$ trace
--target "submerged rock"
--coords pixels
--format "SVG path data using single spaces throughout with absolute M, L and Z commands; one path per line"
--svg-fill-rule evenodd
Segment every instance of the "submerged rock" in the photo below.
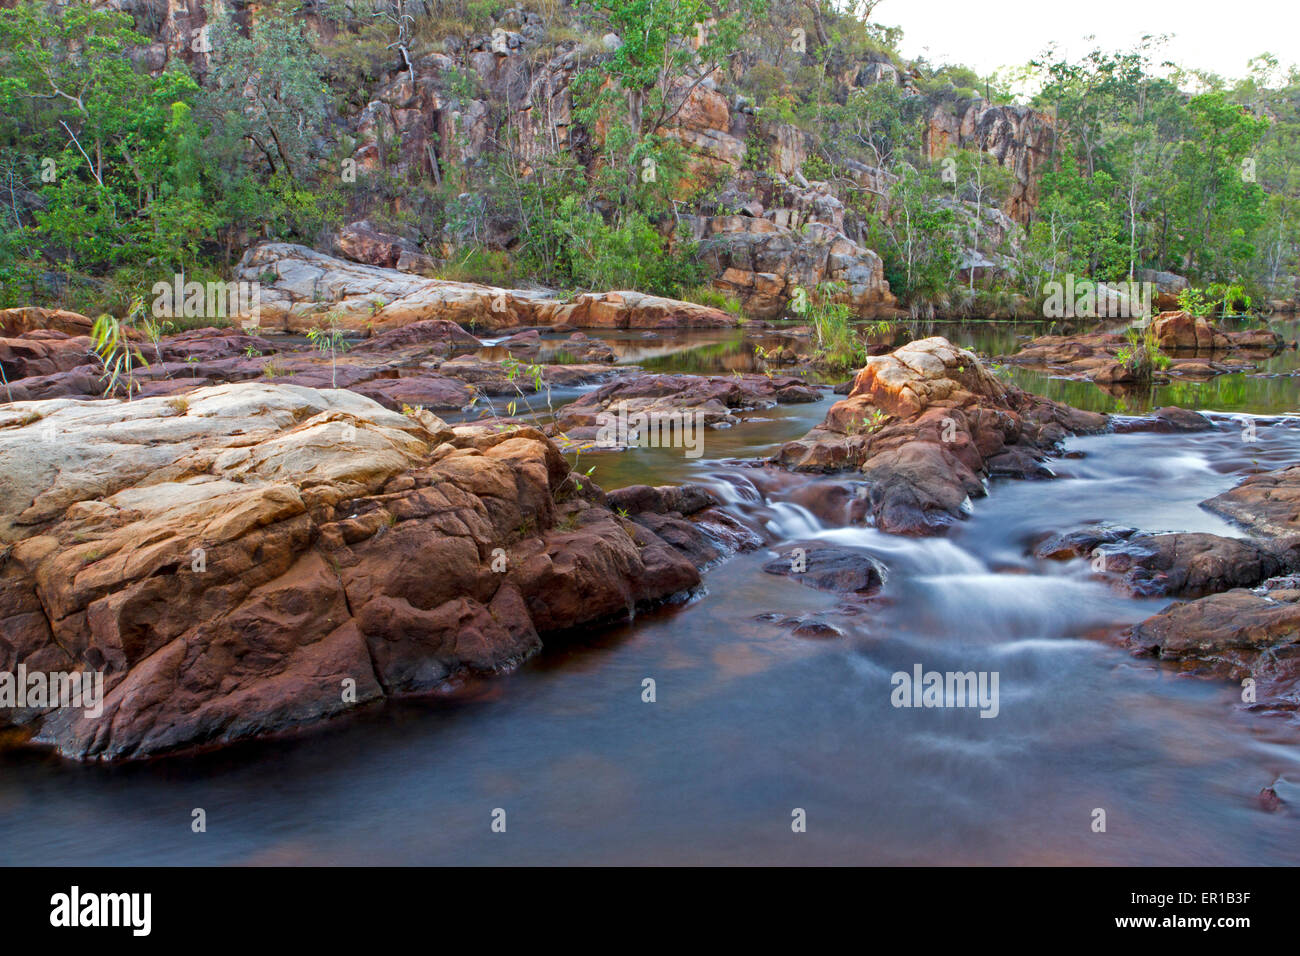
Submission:
M 780 557 L 764 565 L 762 570 L 769 574 L 788 576 L 806 586 L 819 590 L 845 594 L 867 595 L 876 593 L 884 583 L 887 572 L 884 565 L 865 553 L 842 547 L 808 542 L 785 549 Z
M 1132 417 L 1128 416 L 1114 416 L 1112 420 L 1113 431 L 1117 433 L 1152 432 L 1159 433 L 1178 433 L 1204 431 L 1214 428 L 1214 422 L 1200 413 L 1175 406 L 1167 406 L 1152 411 L 1149 415 Z

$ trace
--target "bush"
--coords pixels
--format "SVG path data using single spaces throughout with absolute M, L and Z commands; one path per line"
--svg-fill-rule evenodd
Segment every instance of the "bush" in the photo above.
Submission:
M 834 297 L 843 290 L 840 284 L 827 282 L 820 285 L 813 294 L 799 287 L 795 294 L 795 309 L 812 327 L 813 341 L 819 355 L 828 365 L 836 369 L 857 368 L 865 362 L 866 350 L 851 323 L 852 311 L 848 305 L 835 301 Z
M 743 315 L 743 306 L 738 298 L 724 291 L 711 286 L 703 285 L 696 285 L 682 292 L 680 298 L 686 301 L 722 310 L 734 315 Z
M 557 219 L 561 230 L 569 235 L 563 251 L 569 277 L 580 287 L 599 290 L 627 289 L 679 298 L 685 289 L 701 283 L 704 269 L 693 257 L 693 245 L 680 239 L 672 250 L 668 242 L 641 213 L 632 213 L 619 225 L 608 225 L 598 212 L 580 207 L 575 197 L 567 197 L 561 205 Z

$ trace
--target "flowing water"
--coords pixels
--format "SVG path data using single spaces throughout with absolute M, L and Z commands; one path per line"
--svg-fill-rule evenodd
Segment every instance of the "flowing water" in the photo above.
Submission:
M 1300 420 L 1275 417 L 1296 410 L 1295 352 L 1273 359 L 1260 377 L 1238 374 L 1179 392 L 1186 407 L 1259 414 L 1256 443 L 1242 441 L 1242 424 L 1225 413 L 1211 432 L 1184 435 L 1130 434 L 1074 438 L 1052 466 L 1056 481 L 996 481 L 947 537 L 917 540 L 846 525 L 821 505 L 827 480 L 780 475 L 744 464 L 816 425 L 834 399 L 756 412 L 732 429 L 707 432 L 702 459 L 690 460 L 674 449 L 639 449 L 590 457 L 602 486 L 701 480 L 714 488 L 732 513 L 765 535 L 768 546 L 709 569 L 701 595 L 555 646 L 511 674 L 468 684 L 446 696 L 387 705 L 292 738 L 244 744 L 219 753 L 122 767 L 76 766 L 39 753 L 0 753 L 0 863 L 955 863 L 1300 864 L 1300 725 L 1241 712 L 1235 685 L 1185 675 L 1129 654 L 1104 637 L 1161 609 L 1166 601 L 1131 599 L 1094 579 L 1086 562 L 1044 562 L 1031 557 L 1041 537 L 1099 520 L 1149 529 L 1241 533 L 1197 505 L 1250 473 L 1300 459 Z M 888 566 L 887 585 L 875 601 L 849 601 L 760 570 L 775 555 L 814 540 L 864 551 Z M 753 342 L 726 333 L 653 339 L 609 336 L 623 360 L 658 370 L 722 371 L 750 367 Z M 997 717 L 984 720 L 976 709 L 904 709 L 891 705 L 892 673 L 927 670 L 997 672 L 1001 692 Z M 1041 393 L 1108 410 L 1169 403 L 1168 392 L 1116 400 L 1095 388 L 1018 371 L 1010 376 Z M 924 328 L 994 355 L 1009 352 L 1030 327 L 975 325 Z M 827 624 L 842 633 L 837 639 L 799 637 L 782 618 Z M 1287 806 L 1268 813 L 1257 795 L 1271 785 Z M 207 833 L 190 832 L 191 811 L 206 810 Z M 489 830 L 495 808 L 507 810 L 507 833 Z M 791 833 L 793 809 L 806 811 L 807 833 Z M 1097 808 L 1106 810 L 1106 833 L 1091 830 Z M 644 679 L 655 680 L 656 702 L 642 701 Z M 561 403 L 581 390 L 552 394 Z

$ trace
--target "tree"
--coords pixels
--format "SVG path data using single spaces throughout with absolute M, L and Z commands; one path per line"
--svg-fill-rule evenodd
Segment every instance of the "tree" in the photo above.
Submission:
M 205 100 L 208 122 L 225 125 L 227 137 L 253 145 L 262 157 L 271 176 L 281 175 L 297 184 L 323 157 L 322 147 L 328 99 L 324 61 L 313 49 L 301 25 L 280 14 L 257 20 L 247 35 L 242 35 L 227 14 L 217 20 L 211 32 L 211 91 Z
M 18 156 L 26 169 L 25 182 L 39 184 L 39 202 L 20 207 L 12 191 L 10 211 L 19 229 L 29 230 L 47 258 L 98 272 L 160 256 L 169 261 L 173 247 L 190 245 L 201 224 L 162 205 L 168 173 L 182 160 L 178 152 L 194 146 L 172 136 L 173 104 L 191 102 L 198 88 L 183 67 L 172 68 L 155 77 L 136 70 L 127 52 L 147 39 L 133 31 L 129 16 L 76 4 L 55 8 L 29 0 L 0 11 L 0 146 Z

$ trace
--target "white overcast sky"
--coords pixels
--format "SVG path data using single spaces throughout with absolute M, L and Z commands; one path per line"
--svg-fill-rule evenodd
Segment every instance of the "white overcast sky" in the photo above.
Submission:
M 985 75 L 1000 67 L 1021 65 L 1054 41 L 1073 60 L 1097 46 L 1127 50 L 1144 34 L 1174 34 L 1160 58 L 1173 60 L 1188 68 L 1211 70 L 1231 79 L 1246 74 L 1248 60 L 1266 50 L 1278 57 L 1284 67 L 1300 61 L 1300 0 L 1235 0 L 1212 2 L 1205 0 L 882 0 L 871 18 L 877 23 L 903 28 L 902 54 L 910 58 L 924 56 L 931 64 L 962 63 Z M 1090 34 L 1096 37 L 1095 43 L 1084 39 Z

